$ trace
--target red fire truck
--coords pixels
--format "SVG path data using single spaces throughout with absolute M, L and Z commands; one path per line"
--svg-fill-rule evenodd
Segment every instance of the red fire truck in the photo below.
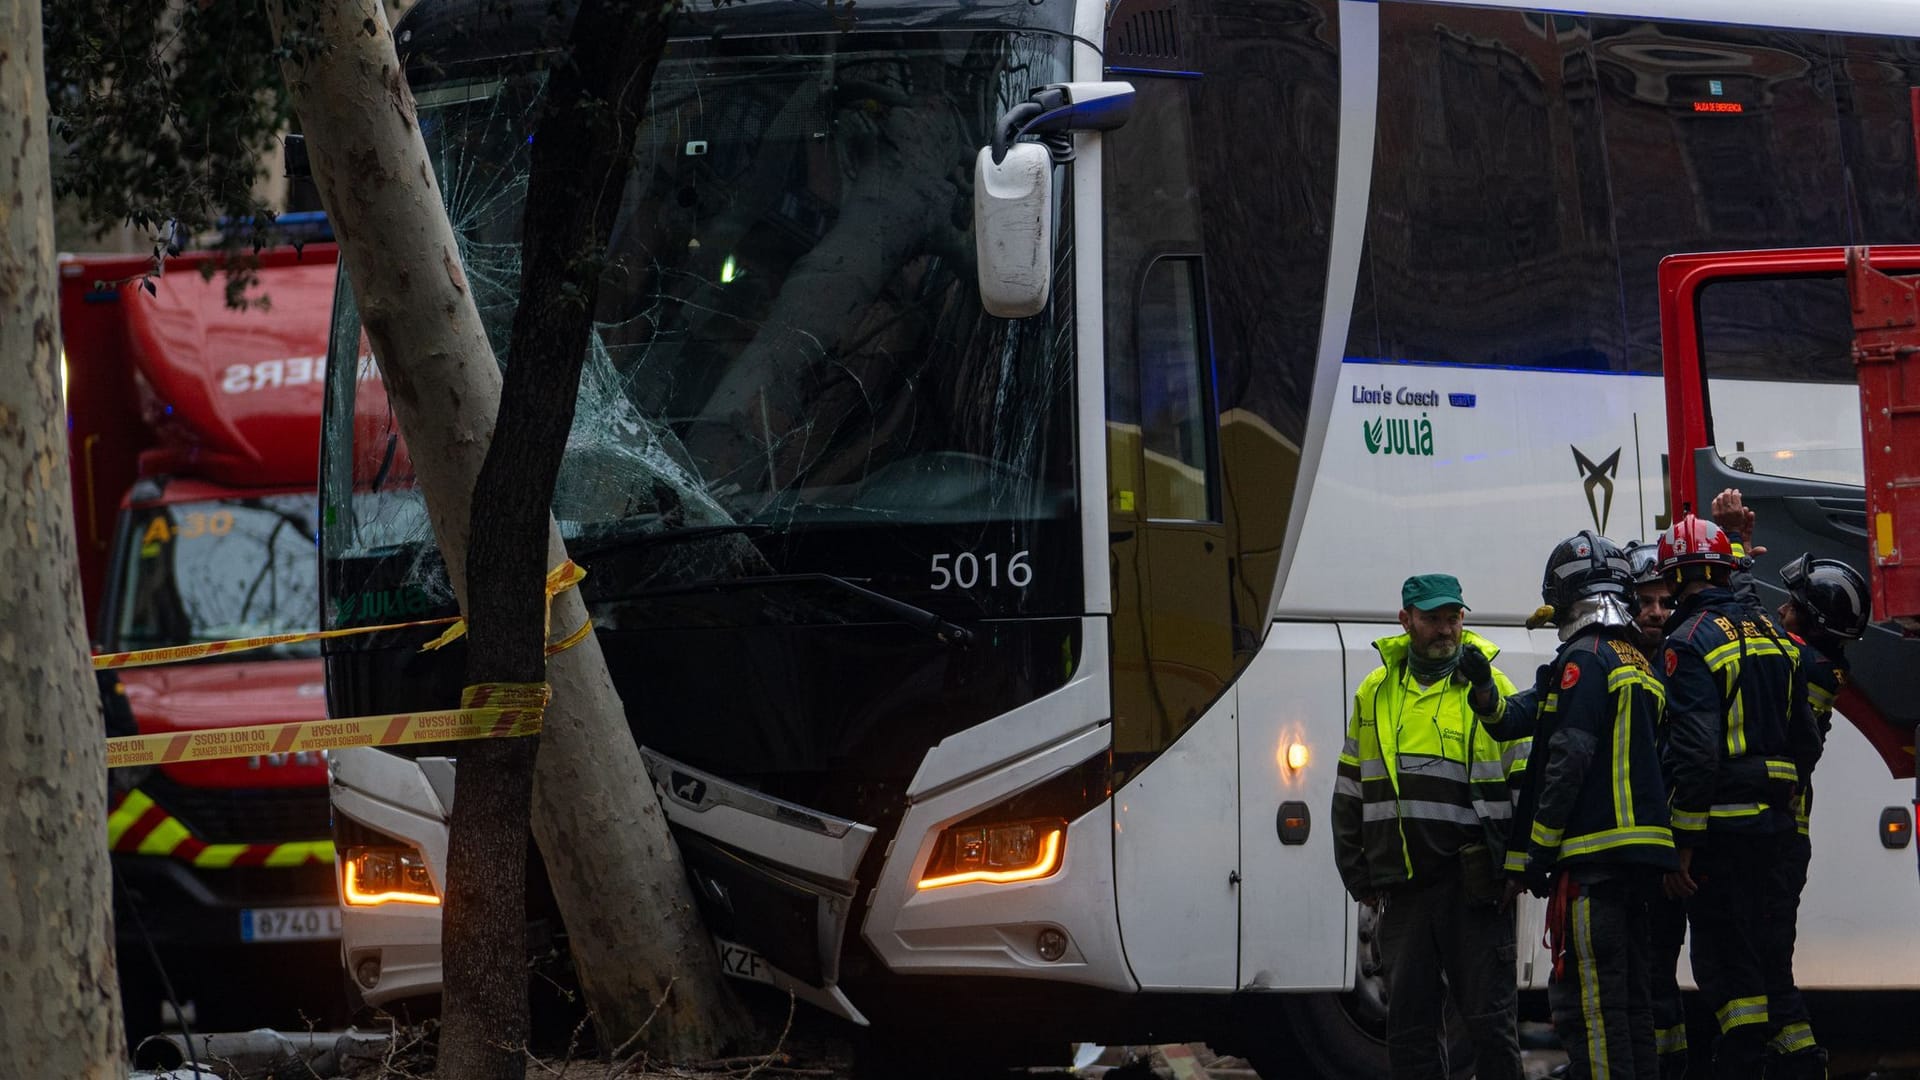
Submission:
M 92 642 L 98 651 L 134 650 L 312 629 L 320 623 L 315 547 L 318 428 L 336 252 L 332 243 L 265 251 L 243 307 L 232 306 L 215 253 L 192 253 L 167 259 L 160 275 L 143 256 L 66 256 L 60 266 L 63 357 L 80 568 Z M 297 1024 L 340 991 L 324 756 L 308 753 L 115 770 L 107 828 L 114 876 L 117 950 L 131 1036 L 156 1030 L 169 997 L 188 1017 L 216 1027 Z M 194 662 L 104 673 L 101 682 L 109 734 L 165 732 L 325 716 L 318 646 L 295 644 Z

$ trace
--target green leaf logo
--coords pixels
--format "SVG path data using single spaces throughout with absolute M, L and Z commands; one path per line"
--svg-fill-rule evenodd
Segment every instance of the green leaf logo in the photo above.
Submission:
M 1363 434 L 1369 454 L 1378 454 L 1383 443 L 1384 425 L 1382 418 L 1376 418 L 1376 420 L 1370 423 L 1363 421 Z

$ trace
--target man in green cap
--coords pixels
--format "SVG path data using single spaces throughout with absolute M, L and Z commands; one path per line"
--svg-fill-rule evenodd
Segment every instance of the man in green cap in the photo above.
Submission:
M 1347 891 L 1379 917 L 1378 938 L 1389 984 L 1388 1047 L 1394 1080 L 1437 1080 L 1453 1074 L 1440 1034 L 1444 1003 L 1450 993 L 1465 1023 L 1480 1080 L 1519 1080 L 1523 1075 L 1516 1033 L 1515 928 L 1512 913 L 1504 908 L 1499 874 L 1513 803 L 1508 788 L 1525 770 L 1528 740 L 1496 741 L 1478 721 L 1468 701 L 1472 685 L 1489 675 L 1483 663 L 1472 674 L 1459 670 L 1463 643 L 1472 644 L 1489 659 L 1498 653 L 1492 643 L 1464 628 L 1465 605 L 1458 579 L 1448 574 L 1423 574 L 1405 580 L 1399 621 L 1405 632 L 1374 642 L 1383 664 L 1364 679 L 1356 693 L 1338 768 L 1332 815 L 1336 859 Z M 1513 684 L 1496 669 L 1489 672 L 1500 695 L 1513 694 Z

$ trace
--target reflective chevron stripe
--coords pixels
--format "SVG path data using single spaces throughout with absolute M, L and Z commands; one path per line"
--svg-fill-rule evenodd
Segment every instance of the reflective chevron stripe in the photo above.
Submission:
M 113 852 L 170 857 L 207 870 L 244 866 L 290 867 L 316 863 L 332 863 L 335 849 L 329 839 L 271 844 L 210 844 L 193 835 L 190 829 L 139 789 L 117 796 L 108 817 L 108 847 Z

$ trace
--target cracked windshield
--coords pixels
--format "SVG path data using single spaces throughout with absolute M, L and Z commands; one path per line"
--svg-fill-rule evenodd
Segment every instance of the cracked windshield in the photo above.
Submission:
M 245 499 L 179 503 L 134 510 L 129 517 L 125 542 L 129 545 L 115 626 L 117 649 L 135 650 L 313 630 L 318 604 L 313 495 L 289 494 Z M 248 654 L 248 658 L 318 656 L 318 643 L 296 643 Z
M 1021 322 L 991 318 L 979 307 L 971 230 L 973 159 L 999 112 L 1066 74 L 1067 45 L 1052 35 L 998 33 L 851 34 L 675 44 L 660 68 L 618 218 L 554 512 L 575 552 L 667 540 L 689 553 L 719 544 L 737 575 L 821 570 L 790 538 L 808 533 L 877 538 L 877 527 L 1018 549 L 1044 524 L 1074 517 L 1072 330 L 1067 304 Z M 478 304 L 498 356 L 505 352 L 518 291 L 521 214 L 537 74 L 422 89 L 419 110 Z M 345 430 L 329 432 L 330 559 L 411 558 L 405 585 L 440 603 L 447 594 L 421 503 L 377 381 L 342 377 L 333 384 L 330 426 L 354 415 L 351 462 L 339 460 Z M 925 574 L 930 543 L 906 543 L 868 542 L 879 571 Z M 713 573 L 665 561 L 622 589 L 668 588 Z M 1056 255 L 1055 297 L 1071 296 L 1066 239 Z M 359 337 L 351 302 L 341 301 L 335 343 Z M 1055 235 L 1067 237 L 1070 208 L 1063 197 Z

